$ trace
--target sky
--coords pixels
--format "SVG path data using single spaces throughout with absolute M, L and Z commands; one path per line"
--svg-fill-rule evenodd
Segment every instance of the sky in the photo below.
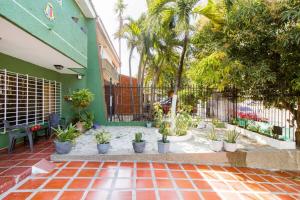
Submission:
M 118 30 L 119 24 L 118 18 L 114 11 L 115 5 L 117 1 L 118 0 L 93 0 L 93 3 L 98 14 L 102 20 L 107 31 L 112 41 L 117 52 L 119 53 L 119 48 L 118 41 L 119 40 L 114 38 L 114 33 Z M 124 17 L 129 16 L 130 16 L 134 19 L 137 19 L 142 13 L 146 11 L 146 0 L 124 0 L 124 1 L 127 6 L 127 7 L 124 13 Z M 121 63 L 122 61 L 121 73 L 129 76 L 128 63 L 129 51 L 125 40 L 123 40 L 122 43 L 122 56 Z M 137 68 L 139 60 L 139 57 L 136 51 L 133 56 L 132 63 L 132 74 L 134 77 L 137 73 Z

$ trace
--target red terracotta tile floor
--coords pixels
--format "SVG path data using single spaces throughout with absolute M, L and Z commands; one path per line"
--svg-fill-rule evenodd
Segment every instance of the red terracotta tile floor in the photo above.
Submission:
M 266 199 L 277 200 L 300 200 L 300 172 L 278 172 L 256 169 L 201 165 L 155 162 L 96 162 L 74 161 L 56 163 L 56 168 L 48 174 L 43 174 L 31 175 L 31 167 L 42 159 L 49 160 L 50 154 L 54 152 L 53 141 L 40 141 L 35 145 L 34 153 L 30 152 L 27 147 L 20 147 L 16 149 L 15 153 L 9 155 L 5 152 L 0 152 L 0 199 L 10 200 L 27 199 L 39 199 L 44 200 L 51 199 L 69 199 L 73 200 L 77 199 L 114 200 L 130 199 L 147 200 L 174 200 L 178 199 L 183 200 L 206 200 L 223 199 L 228 200 L 241 199 L 262 200 Z
M 34 144 L 34 151 L 30 153 L 29 147 L 22 145 L 18 146 L 12 154 L 8 154 L 6 150 L 1 150 L 0 153 L 0 195 L 27 177 L 31 175 L 32 166 L 44 159 L 50 160 L 50 156 L 54 151 L 54 146 L 52 140 L 41 140 Z M 22 198 L 16 197 L 15 199 L 22 199 Z M 20 196 L 27 196 L 24 194 Z M 17 196 L 20 194 L 16 194 Z
M 1 195 L 0 199 L 69 199 L 73 200 L 77 199 L 114 200 L 130 199 L 147 200 L 173 200 L 177 199 L 182 200 L 208 200 L 223 199 L 228 200 L 241 199 L 262 200 L 266 199 L 283 200 L 300 200 L 300 181 L 295 178 L 300 175 L 299 172 L 277 172 L 246 168 L 223 167 L 219 166 L 200 165 L 169 163 L 145 162 L 88 162 L 70 161 L 68 162 L 56 163 L 56 169 L 47 174 L 32 175 L 22 180 L 9 190 Z M 29 166 L 31 161 L 25 162 L 23 158 L 22 161 L 13 164 L 16 166 L 22 162 Z

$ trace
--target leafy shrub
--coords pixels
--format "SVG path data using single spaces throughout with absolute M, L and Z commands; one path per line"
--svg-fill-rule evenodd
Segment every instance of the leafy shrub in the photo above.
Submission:
M 189 128 L 192 124 L 192 118 L 188 111 L 183 110 L 178 113 L 175 120 L 175 132 L 177 136 L 181 136 L 186 135 Z
M 102 130 L 100 131 L 98 131 L 95 135 L 95 137 L 97 144 L 108 144 L 110 142 L 111 138 L 111 136 L 109 132 Z
M 220 121 L 221 120 L 219 120 L 215 118 L 213 119 L 212 120 L 212 124 L 217 128 L 226 128 L 225 123 Z
M 83 122 L 84 122 L 84 128 L 88 130 L 92 128 L 94 120 L 94 114 L 90 112 L 86 112 L 88 111 L 84 112 L 84 114 L 80 114 L 80 121 Z
M 196 117 L 192 117 L 191 126 L 191 127 L 196 128 L 197 128 L 199 124 L 201 121 L 201 117 L 197 116 Z
M 74 107 L 79 109 L 83 109 L 87 108 L 94 99 L 94 94 L 92 93 L 87 89 L 81 89 L 77 91 L 74 91 L 71 97 L 72 99 L 72 103 Z
M 154 121 L 155 125 L 159 127 L 161 122 L 162 122 L 163 118 L 163 110 L 160 103 L 159 102 L 155 102 L 153 106 L 155 107 L 153 107 L 154 109 Z

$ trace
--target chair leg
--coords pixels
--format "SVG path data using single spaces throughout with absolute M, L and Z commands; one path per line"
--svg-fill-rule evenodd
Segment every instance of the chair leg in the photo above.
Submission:
M 14 137 L 10 135 L 9 134 L 9 139 L 8 152 L 9 154 L 12 153 L 13 148 L 14 144 Z
M 29 143 L 31 151 L 32 153 L 33 151 L 33 138 L 31 133 L 29 133 L 28 136 Z

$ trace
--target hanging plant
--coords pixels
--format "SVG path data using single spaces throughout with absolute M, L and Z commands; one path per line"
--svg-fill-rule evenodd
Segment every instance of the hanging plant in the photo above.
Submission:
M 79 110 L 79 112 L 84 109 L 88 107 L 94 99 L 94 94 L 87 89 L 81 89 L 77 91 L 74 91 L 71 97 L 73 106 Z

